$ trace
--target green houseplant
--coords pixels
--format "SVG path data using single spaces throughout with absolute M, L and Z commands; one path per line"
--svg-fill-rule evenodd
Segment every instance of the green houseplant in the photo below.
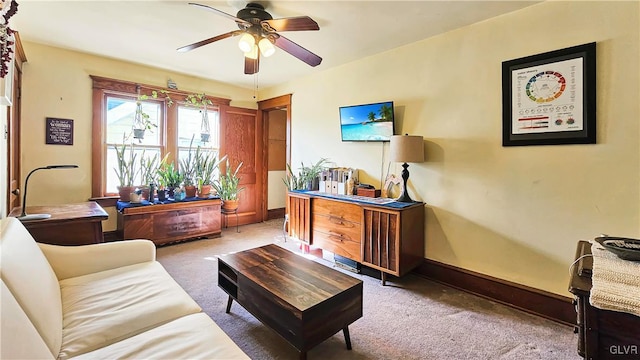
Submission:
M 179 187 L 183 180 L 182 174 L 178 171 L 177 167 L 175 167 L 173 162 L 169 163 L 167 161 L 167 156 L 165 156 L 162 161 L 157 171 L 157 174 L 160 185 L 168 191 L 168 196 L 173 198 L 174 190 Z
M 214 181 L 213 186 L 222 200 L 222 208 L 228 211 L 232 211 L 238 208 L 238 195 L 244 188 L 239 186 L 240 179 L 237 174 L 243 164 L 241 161 L 232 173 L 228 158 L 226 160 L 225 172 L 220 175 L 218 180 Z
M 322 158 L 317 162 L 309 166 L 305 166 L 303 162 L 297 175 L 294 174 L 289 164 L 287 164 L 287 171 L 288 169 L 287 177 L 283 181 L 287 187 L 288 190 L 318 190 L 319 178 L 320 173 L 326 169 L 326 164 L 328 163 L 328 159 Z
M 114 170 L 119 181 L 118 192 L 119 190 L 120 200 L 126 202 L 130 201 L 130 195 L 134 188 L 134 182 L 138 173 L 139 169 L 136 163 L 137 155 L 134 150 L 133 144 L 129 145 L 125 144 L 126 137 L 123 137 L 123 144 L 114 146 L 116 151 L 117 166 Z
M 152 156 L 146 156 L 146 150 L 144 150 L 140 156 L 140 173 L 142 182 L 141 186 L 142 190 L 142 196 L 144 199 L 153 200 L 154 196 L 155 179 L 157 175 L 158 165 L 158 154 L 156 153 Z
M 138 139 L 140 143 L 144 137 L 145 131 L 159 126 L 152 122 L 149 114 L 143 111 L 142 102 L 151 98 L 154 99 L 158 99 L 160 95 L 158 94 L 163 94 L 168 107 L 173 105 L 173 101 L 166 90 L 152 90 L 150 95 L 140 94 L 140 89 L 138 85 L 138 96 L 136 102 L 136 110 L 135 110 L 132 128 L 133 128 L 133 138 Z
M 226 155 L 219 159 L 218 158 L 217 153 L 210 151 L 201 151 L 201 147 L 197 146 L 195 158 L 195 177 L 198 183 L 198 196 L 202 198 L 209 197 L 213 183 L 216 170 L 218 169 L 219 165 L 226 157 Z
M 193 197 L 196 195 L 195 178 L 196 159 L 193 153 L 193 148 L 192 146 L 195 134 L 192 137 L 189 148 L 187 157 L 180 160 L 179 166 L 180 168 L 179 170 L 183 177 L 183 180 L 187 197 Z
M 199 108 L 201 113 L 201 126 L 200 130 L 201 138 L 201 142 L 205 143 L 209 141 L 210 135 L 210 126 L 208 116 L 207 106 L 213 105 L 212 101 L 208 99 L 204 93 L 199 94 L 190 94 L 185 97 L 185 105 Z

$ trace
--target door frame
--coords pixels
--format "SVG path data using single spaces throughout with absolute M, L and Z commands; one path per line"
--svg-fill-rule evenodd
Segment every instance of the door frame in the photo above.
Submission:
M 21 191 L 21 102 L 22 77 L 23 65 L 27 60 L 18 32 L 14 32 L 15 44 L 14 61 L 12 62 L 13 70 L 12 105 L 7 107 L 7 126 L 6 130 L 7 150 L 6 167 L 7 165 L 6 180 L 7 192 L 5 196 L 4 202 L 6 214 L 0 214 L 0 217 L 10 213 L 15 208 L 21 206 L 21 193 L 13 194 L 15 190 Z
M 275 110 L 286 110 L 286 136 L 285 140 L 286 152 L 286 163 L 290 165 L 291 155 L 291 102 L 292 94 L 284 95 L 264 100 L 258 102 L 258 123 L 262 123 L 263 133 L 263 170 L 261 175 L 263 184 L 262 199 L 262 207 L 263 221 L 268 220 L 268 143 L 268 123 L 268 112 Z

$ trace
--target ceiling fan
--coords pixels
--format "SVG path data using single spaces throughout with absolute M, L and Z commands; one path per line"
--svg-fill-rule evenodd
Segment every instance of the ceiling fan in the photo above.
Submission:
M 186 52 L 211 43 L 234 36 L 241 35 L 239 46 L 245 54 L 244 74 L 256 74 L 259 70 L 260 55 L 267 57 L 273 54 L 275 50 L 274 45 L 310 65 L 315 67 L 321 63 L 322 58 L 278 33 L 282 31 L 296 31 L 319 30 L 318 24 L 308 16 L 304 16 L 274 19 L 264 8 L 261 4 L 252 2 L 248 4 L 234 16 L 206 5 L 194 3 L 188 3 L 190 5 L 205 9 L 234 20 L 240 29 L 212 37 L 177 49 L 180 52 Z

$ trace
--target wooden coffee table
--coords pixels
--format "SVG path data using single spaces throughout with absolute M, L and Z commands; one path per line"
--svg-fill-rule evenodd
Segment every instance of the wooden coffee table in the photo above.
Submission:
M 272 244 L 232 254 L 220 256 L 218 264 L 218 286 L 229 294 L 226 312 L 229 314 L 233 299 L 264 324 L 278 333 L 300 352 L 300 359 L 306 359 L 307 351 L 342 330 L 344 334 L 347 349 L 351 350 L 351 345 L 348 326 L 362 316 L 363 285 L 362 281 L 298 255 L 276 245 Z

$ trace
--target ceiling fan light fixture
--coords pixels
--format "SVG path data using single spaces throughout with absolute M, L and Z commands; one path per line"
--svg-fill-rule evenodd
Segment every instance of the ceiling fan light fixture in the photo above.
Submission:
M 244 53 L 244 56 L 251 59 L 257 59 L 258 57 L 258 46 L 254 44 L 251 50 L 249 51 Z
M 261 53 L 264 57 L 268 57 L 274 54 L 275 52 L 275 48 L 272 43 L 268 38 L 263 38 L 259 41 L 258 45 Z
M 252 50 L 255 45 L 255 40 L 254 36 L 249 33 L 245 33 L 240 39 L 240 40 L 238 45 L 241 50 L 245 53 L 252 51 Z

